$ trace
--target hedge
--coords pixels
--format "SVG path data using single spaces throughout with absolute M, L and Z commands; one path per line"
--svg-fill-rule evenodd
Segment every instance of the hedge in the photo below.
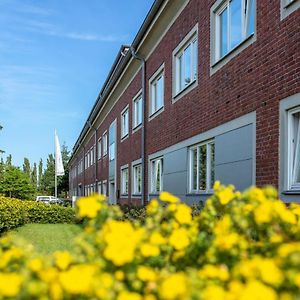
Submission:
M 123 214 L 119 207 L 107 205 L 103 196 L 95 195 L 78 200 L 77 207 L 78 216 L 85 219 L 83 233 L 76 238 L 77 248 L 71 253 L 65 251 L 43 256 L 33 252 L 31 248 L 7 237 L 0 239 L 0 298 L 27 299 L 57 299 L 153 300 L 157 299 L 176 300 L 188 299 L 211 300 L 283 300 L 300 299 L 300 205 L 293 204 L 288 207 L 279 200 L 275 189 L 268 187 L 261 189 L 253 187 L 242 193 L 234 190 L 233 186 L 222 186 L 217 182 L 214 187 L 214 194 L 206 202 L 199 215 L 193 217 L 191 208 L 183 203 L 176 197 L 166 192 L 160 193 L 160 201 L 154 199 L 148 204 L 143 222 L 136 220 L 122 220 Z
M 12 198 L 0 197 L 0 233 L 5 231 L 10 230 L 28 223 L 74 223 L 76 218 L 74 209 L 68 207 L 64 207 L 57 205 L 47 205 L 43 203 L 39 202 L 31 201 L 25 201 Z

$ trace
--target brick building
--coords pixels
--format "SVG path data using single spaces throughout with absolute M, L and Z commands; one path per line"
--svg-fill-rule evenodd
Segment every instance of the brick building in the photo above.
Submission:
M 240 190 L 254 184 L 259 185 L 271 184 L 279 188 L 281 198 L 287 202 L 300 200 L 300 0 L 168 0 L 156 0 L 150 10 L 131 45 L 122 46 L 74 147 L 70 164 L 70 194 L 76 196 L 87 195 L 93 192 L 100 192 L 108 195 L 110 203 L 128 203 L 143 204 L 163 190 L 170 191 L 190 203 L 210 196 L 214 180 L 219 179 L 223 184 L 232 183 Z

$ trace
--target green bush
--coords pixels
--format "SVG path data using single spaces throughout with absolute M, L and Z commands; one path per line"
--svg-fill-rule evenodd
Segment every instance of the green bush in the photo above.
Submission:
M 5 231 L 10 230 L 23 225 L 27 223 L 73 223 L 76 221 L 75 212 L 72 208 L 68 207 L 64 207 L 56 205 L 46 205 L 46 204 L 33 201 L 24 201 L 12 198 L 0 197 L 0 233 Z

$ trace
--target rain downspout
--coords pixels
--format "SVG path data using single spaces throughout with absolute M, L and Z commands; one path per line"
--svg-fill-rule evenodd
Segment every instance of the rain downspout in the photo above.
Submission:
M 138 55 L 133 47 L 130 47 L 131 53 L 134 59 L 138 59 L 141 63 L 142 69 L 142 118 L 142 124 L 141 145 L 141 150 L 142 170 L 142 179 L 141 202 L 143 206 L 145 203 L 145 116 L 146 106 L 145 91 L 146 85 L 145 81 L 146 75 L 146 62 L 144 58 Z

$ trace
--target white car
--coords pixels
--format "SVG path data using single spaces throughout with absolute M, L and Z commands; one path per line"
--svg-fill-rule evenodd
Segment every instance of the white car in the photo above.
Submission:
M 55 196 L 37 196 L 36 199 L 37 202 L 41 202 L 47 204 L 51 204 L 60 202 L 59 201 L 59 199 L 54 197 Z

